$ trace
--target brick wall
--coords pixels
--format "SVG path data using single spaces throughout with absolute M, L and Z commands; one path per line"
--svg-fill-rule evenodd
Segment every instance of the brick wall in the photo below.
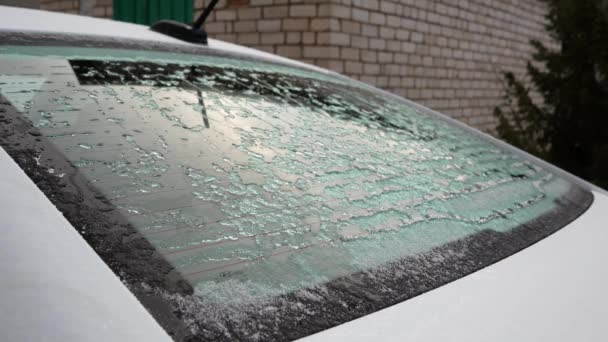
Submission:
M 78 13 L 79 7 L 79 0 L 59 0 L 61 1 L 53 0 L 40 0 L 40 8 L 43 9 L 53 11 L 57 11 L 69 13 Z
M 347 0 L 259 0 L 237 1 L 223 0 L 206 27 L 211 36 L 322 66 L 375 85 L 423 104 L 487 131 L 493 131 L 496 121 L 492 114 L 493 108 L 501 103 L 502 85 L 500 71 L 509 70 L 521 75 L 531 52 L 529 39 L 537 39 L 548 42 L 549 38 L 544 29 L 545 6 L 538 0 Z M 200 10 L 203 6 L 204 0 L 195 0 L 195 7 Z
M 40 8 L 46 10 L 77 14 L 80 13 L 80 4 L 81 0 L 40 0 Z M 92 13 L 81 13 L 83 14 L 94 15 L 92 16 L 111 18 L 113 14 L 113 0 L 88 0 L 86 1 L 95 3 L 91 6 Z
M 113 14 L 113 0 L 96 0 L 95 2 L 94 11 L 94 15 L 98 17 L 101 17 L 112 18 Z
M 501 103 L 502 85 L 500 72 L 506 70 L 522 75 L 531 52 L 529 39 L 537 39 L 548 42 L 549 38 L 543 29 L 545 8 L 541 0 L 222 0 L 205 25 L 211 37 L 248 46 L 324 67 L 378 86 L 452 116 L 480 129 L 492 132 L 497 122 L 492 115 L 493 108 Z M 66 11 L 78 11 L 78 0 L 41 0 L 43 8 Z M 95 16 L 112 16 L 111 0 L 97 0 Z M 194 0 L 195 11 L 197 16 L 208 0 Z

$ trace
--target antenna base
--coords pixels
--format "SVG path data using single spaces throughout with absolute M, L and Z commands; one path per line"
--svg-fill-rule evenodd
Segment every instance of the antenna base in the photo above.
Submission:
M 171 20 L 161 20 L 150 26 L 151 30 L 159 33 L 173 37 L 180 40 L 185 41 L 192 43 L 197 44 L 207 45 L 208 41 L 207 37 L 207 33 L 203 30 L 194 28 L 186 24 L 179 22 Z

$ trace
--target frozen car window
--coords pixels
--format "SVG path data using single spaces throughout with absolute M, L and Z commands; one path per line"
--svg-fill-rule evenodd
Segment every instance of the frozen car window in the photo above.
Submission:
M 593 197 L 588 191 L 445 121 L 408 102 L 381 93 L 358 83 L 296 68 L 235 58 L 91 49 L 4 47 L 0 55 L 1 143 L 177 341 L 197 336 L 212 339 L 295 339 L 372 312 L 445 284 L 519 251 L 567 224 L 588 207 Z

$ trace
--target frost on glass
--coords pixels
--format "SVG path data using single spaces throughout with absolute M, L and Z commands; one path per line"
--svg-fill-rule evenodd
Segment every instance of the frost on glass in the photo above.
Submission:
M 400 100 L 369 91 L 364 86 L 333 83 L 328 77 L 302 71 L 292 74 L 276 70 L 244 66 L 238 61 L 199 58 L 200 64 L 109 62 L 57 58 L 46 64 L 33 57 L 25 60 L 12 59 L 12 65 L 20 65 L 22 70 L 1 71 L 0 92 L 61 150 L 129 222 L 166 258 L 193 287 L 204 303 L 181 302 L 182 309 L 207 310 L 193 313 L 190 319 L 214 320 L 208 305 L 227 306 L 270 302 L 274 297 L 323 284 L 339 277 L 371 269 L 483 231 L 506 232 L 555 208 L 554 200 L 568 192 L 569 184 L 549 172 Z

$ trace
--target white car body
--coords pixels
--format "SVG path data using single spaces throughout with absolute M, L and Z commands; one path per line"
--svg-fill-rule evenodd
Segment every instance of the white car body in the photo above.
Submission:
M 564 228 L 535 244 L 501 261 L 465 277 L 388 308 L 305 338 L 310 341 L 347 340 L 365 341 L 376 336 L 389 341 L 603 341 L 608 340 L 608 327 L 603 323 L 608 314 L 608 269 L 603 264 L 608 257 L 608 196 L 606 192 L 539 160 L 547 168 L 592 190 L 595 201 L 584 214 Z M 69 223 L 4 150 L 0 148 L 0 226 L 3 230 L 0 246 L 0 339 L 8 341 L 168 341 L 172 340 L 117 277 Z M 109 36 L 115 39 L 136 39 L 177 44 L 188 44 L 154 32 L 144 26 L 99 19 L 0 6 L 0 37 L 10 32 L 44 32 Z M 236 52 L 314 69 L 326 73 L 331 72 L 270 54 L 211 39 L 208 48 Z

